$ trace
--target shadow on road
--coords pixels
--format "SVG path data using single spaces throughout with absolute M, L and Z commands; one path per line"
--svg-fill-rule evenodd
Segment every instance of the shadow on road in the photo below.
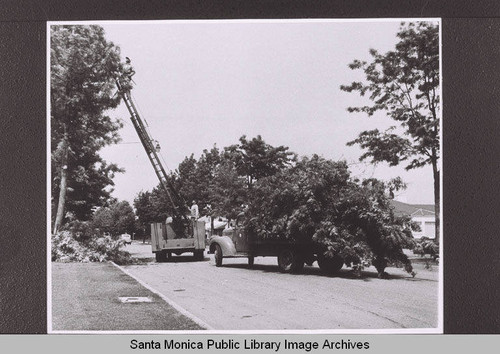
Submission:
M 373 279 L 379 279 L 378 274 L 375 270 L 363 270 L 360 275 L 353 270 L 344 268 L 332 275 L 325 274 L 318 267 L 310 266 L 305 266 L 303 270 L 296 275 L 309 276 L 315 276 L 333 278 L 350 279 L 360 281 L 370 281 Z M 259 271 L 265 273 L 280 273 L 279 269 L 277 265 L 255 264 L 251 267 L 244 263 L 238 264 L 225 264 L 221 267 L 236 269 L 245 269 L 249 271 Z M 428 279 L 416 278 L 403 274 L 391 274 L 391 268 L 388 268 L 389 277 L 383 280 L 401 279 L 409 281 L 433 281 Z
M 316 266 L 305 266 L 303 270 L 300 274 L 304 276 L 315 276 L 366 281 L 370 281 L 374 279 L 378 279 L 378 272 L 372 267 L 364 269 L 360 275 L 351 269 L 345 267 L 335 274 L 331 275 L 325 274 Z M 439 268 L 436 266 L 431 270 L 424 268 L 424 264 L 421 264 L 417 261 L 412 260 L 417 275 L 412 277 L 400 268 L 392 267 L 385 268 L 389 276 L 387 280 L 396 279 L 415 282 L 433 282 L 438 281 L 436 275 Z M 132 256 L 138 260 L 138 265 L 145 265 L 153 263 L 160 264 L 206 263 L 206 266 L 215 267 L 213 260 L 211 255 L 205 252 L 203 260 L 196 260 L 191 253 L 187 253 L 179 255 L 174 254 L 164 262 L 158 263 L 148 254 L 147 258 L 142 254 L 136 254 L 132 253 Z M 222 267 L 232 269 L 240 269 L 253 272 L 258 271 L 264 273 L 280 273 L 279 269 L 276 263 L 272 264 L 264 264 L 256 262 L 250 269 L 246 259 L 242 258 L 240 263 L 223 263 Z
M 208 262 L 210 259 L 209 257 L 205 256 L 202 260 L 198 260 L 194 258 L 192 254 L 188 254 L 184 255 L 173 255 L 165 261 L 160 263 L 183 263 L 200 262 L 204 262 L 204 261 Z
M 132 253 L 132 258 L 134 258 L 137 262 L 136 266 L 137 265 L 147 265 L 151 263 L 156 263 L 160 264 L 167 263 L 188 263 L 203 262 L 207 262 L 211 259 L 210 258 L 206 256 L 201 260 L 196 260 L 193 256 L 188 254 L 184 255 L 179 255 L 181 256 L 174 255 L 166 260 L 161 262 L 157 262 L 154 257 L 138 257 L 133 254 Z

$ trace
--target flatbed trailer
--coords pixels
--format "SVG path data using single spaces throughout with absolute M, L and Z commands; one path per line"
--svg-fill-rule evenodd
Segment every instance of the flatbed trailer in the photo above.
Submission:
M 289 240 L 271 239 L 262 239 L 245 232 L 243 228 L 236 226 L 224 230 L 222 236 L 214 236 L 210 238 L 209 247 L 209 253 L 214 254 L 215 264 L 218 267 L 222 266 L 223 258 L 247 258 L 249 267 L 253 266 L 255 257 L 277 257 L 278 265 L 281 272 L 297 273 L 301 271 L 305 264 L 312 265 L 316 260 L 321 270 L 328 274 L 332 274 L 339 271 L 344 266 L 344 260 L 339 256 L 328 257 L 325 253 L 326 248 L 313 242 L 294 242 Z

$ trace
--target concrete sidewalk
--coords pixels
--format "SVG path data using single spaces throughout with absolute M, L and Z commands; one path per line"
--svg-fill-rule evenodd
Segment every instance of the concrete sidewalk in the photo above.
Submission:
M 140 284 L 135 280 L 110 263 L 52 263 L 52 331 L 149 331 L 172 330 L 204 330 L 200 325 L 171 306 L 160 297 Z M 150 302 L 137 302 L 139 297 Z M 120 298 L 128 298 L 124 303 Z

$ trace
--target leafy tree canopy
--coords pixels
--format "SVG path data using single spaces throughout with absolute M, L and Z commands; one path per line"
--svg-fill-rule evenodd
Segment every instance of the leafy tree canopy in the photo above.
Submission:
M 436 240 L 439 240 L 440 190 L 440 175 L 438 160 L 440 156 L 439 135 L 439 112 L 440 108 L 439 79 L 440 62 L 439 57 L 439 29 L 436 24 L 429 22 L 406 23 L 402 23 L 397 35 L 399 41 L 393 50 L 381 55 L 375 48 L 370 50 L 371 62 L 355 60 L 348 66 L 354 70 L 361 70 L 365 77 L 365 82 L 353 82 L 349 85 L 342 85 L 341 89 L 348 92 L 357 92 L 362 96 L 367 96 L 372 103 L 368 105 L 348 108 L 348 112 L 363 112 L 370 116 L 379 111 L 383 111 L 399 124 L 382 132 L 377 129 L 364 131 L 355 139 L 346 145 L 358 144 L 365 150 L 359 160 L 370 159 L 372 163 L 387 162 L 391 167 L 405 162 L 405 168 L 409 170 L 431 164 L 434 182 L 434 198 L 436 221 Z
M 51 27 L 50 63 L 51 67 L 50 89 L 51 111 L 52 191 L 54 212 L 57 207 L 57 217 L 60 225 L 65 210 L 71 212 L 80 219 L 85 220 L 89 218 L 93 207 L 103 205 L 110 195 L 111 189 L 105 188 L 114 184 L 112 180 L 114 173 L 123 171 L 114 164 L 107 163 L 99 156 L 98 151 L 105 146 L 119 141 L 118 131 L 122 124 L 106 115 L 106 111 L 115 108 L 119 102 L 119 95 L 115 95 L 115 79 L 122 68 L 120 61 L 120 49 L 112 43 L 106 40 L 103 28 L 99 26 L 66 25 Z
M 92 220 L 92 226 L 103 232 L 109 232 L 111 235 L 116 236 L 125 233 L 132 234 L 135 230 L 135 212 L 127 201 L 122 201 L 114 203 L 108 207 L 102 207 L 97 209 L 94 214 Z
M 195 159 L 193 155 L 185 158 L 179 165 L 176 171 L 169 176 L 170 180 L 186 203 L 197 202 L 201 214 L 210 215 L 223 215 L 234 219 L 242 208 L 242 204 L 246 203 L 248 190 L 255 181 L 266 176 L 269 176 L 286 167 L 292 165 L 296 158 L 294 153 L 288 151 L 288 147 L 281 146 L 274 147 L 266 143 L 261 136 L 248 140 L 245 136 L 241 136 L 239 144 L 232 145 L 221 150 L 214 145 L 210 150 L 205 149 L 199 159 Z M 150 195 L 148 207 L 156 210 L 154 214 L 157 220 L 164 220 L 167 215 L 171 215 L 171 207 L 164 195 L 163 191 L 159 185 Z M 134 204 L 146 205 L 144 196 L 139 195 Z M 146 225 L 151 221 L 139 215 L 139 219 Z
M 150 224 L 156 222 L 164 222 L 168 215 L 173 215 L 173 209 L 161 185 L 160 185 L 150 192 L 148 191 L 139 193 L 134 200 L 134 206 L 140 227 L 143 229 L 146 234 L 150 234 Z
M 408 161 L 406 168 L 411 169 L 435 162 L 439 157 L 439 118 L 438 114 L 440 98 L 439 93 L 439 34 L 437 26 L 429 22 L 403 24 L 398 34 L 399 41 L 394 50 L 383 54 L 374 49 L 369 50 L 372 57 L 372 62 L 356 60 L 348 66 L 353 70 L 362 70 L 365 75 L 366 82 L 354 82 L 349 85 L 342 85 L 341 89 L 348 92 L 357 92 L 362 96 L 367 96 L 372 101 L 371 105 L 347 108 L 349 112 L 363 112 L 371 116 L 378 111 L 384 111 L 404 129 L 404 136 L 394 133 L 396 125 L 381 133 L 378 129 L 361 132 L 358 138 L 348 143 L 348 145 L 358 144 L 366 150 L 361 159 L 371 158 L 374 163 L 385 161 L 392 165 L 397 165 L 403 161 Z
M 248 186 L 251 186 L 254 181 L 260 178 L 272 175 L 276 173 L 283 168 L 291 164 L 296 158 L 294 153 L 288 151 L 288 147 L 280 146 L 274 147 L 266 143 L 260 135 L 250 140 L 249 141 L 244 134 L 240 139 L 240 144 L 230 146 L 225 148 L 224 157 L 228 160 L 233 162 L 237 171 L 240 176 L 246 176 Z

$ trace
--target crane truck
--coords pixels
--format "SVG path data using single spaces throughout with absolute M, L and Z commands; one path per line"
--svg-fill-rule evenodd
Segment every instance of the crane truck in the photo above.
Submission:
M 130 118 L 150 161 L 170 204 L 173 206 L 173 215 L 164 222 L 151 224 L 151 238 L 152 252 L 155 254 L 156 262 L 163 262 L 170 258 L 173 253 L 179 255 L 186 252 L 193 252 L 195 260 L 203 260 L 205 247 L 205 223 L 197 220 L 188 216 L 189 209 L 183 199 L 177 192 L 166 173 L 158 155 L 157 148 L 135 106 L 130 92 L 132 88 L 128 79 L 123 77 L 116 80 L 118 91 L 130 114 Z

